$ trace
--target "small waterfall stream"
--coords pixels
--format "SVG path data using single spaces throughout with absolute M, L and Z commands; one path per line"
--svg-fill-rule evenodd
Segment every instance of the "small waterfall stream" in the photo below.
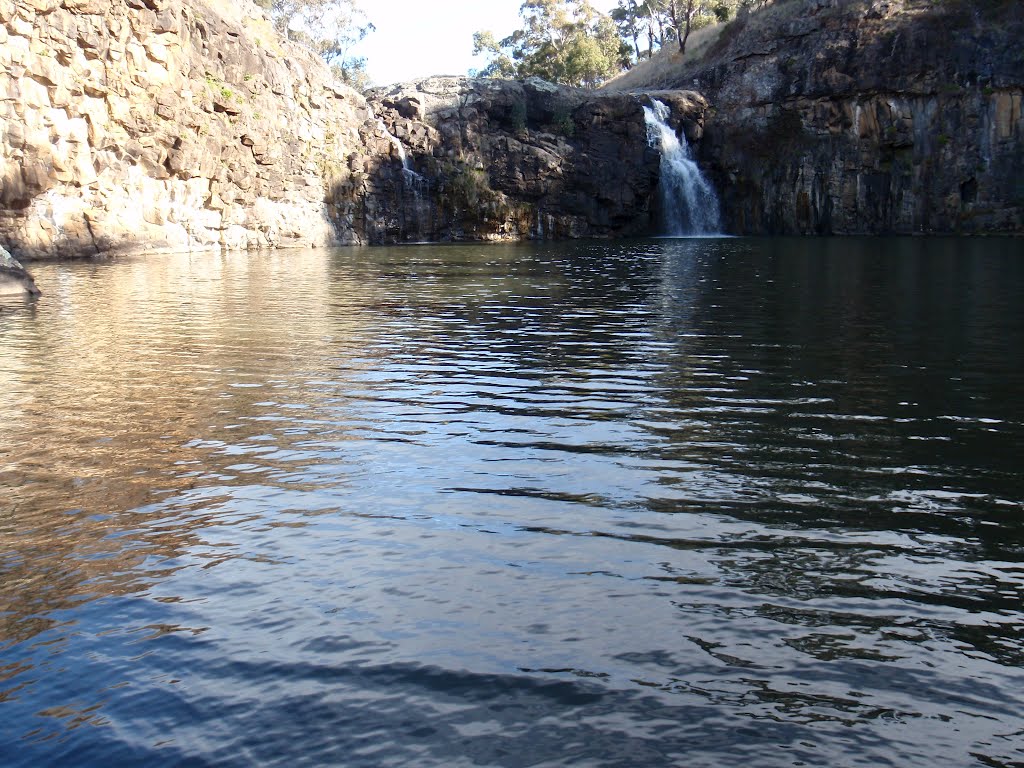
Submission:
M 644 106 L 644 112 L 649 144 L 659 149 L 661 156 L 661 176 L 660 183 L 662 199 L 663 234 L 670 236 L 697 236 L 718 234 L 720 230 L 719 207 L 714 189 L 701 173 L 697 164 L 692 158 L 685 138 L 681 138 L 668 123 L 670 109 L 662 102 L 652 99 L 653 108 Z
M 374 115 L 371 109 L 370 114 L 375 119 L 377 128 L 388 140 L 394 148 L 400 160 L 402 168 L 402 191 L 405 201 L 400 214 L 404 239 L 415 241 L 423 241 L 425 223 L 430 220 L 429 205 L 425 205 L 425 195 L 428 185 L 427 179 L 412 168 L 405 146 L 399 138 L 390 132 L 382 118 Z
M 386 136 L 396 150 L 402 165 L 403 175 L 407 181 L 414 182 L 423 182 L 423 177 L 412 169 L 403 143 L 393 134 L 388 129 L 382 119 L 378 117 L 375 121 L 380 132 Z

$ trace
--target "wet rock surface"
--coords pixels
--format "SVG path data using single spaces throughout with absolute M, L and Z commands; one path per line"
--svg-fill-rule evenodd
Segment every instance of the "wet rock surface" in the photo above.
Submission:
M 31 275 L 24 269 L 23 265 L 11 256 L 4 248 L 0 247 L 0 296 L 20 295 L 25 296 L 37 296 L 41 293 Z

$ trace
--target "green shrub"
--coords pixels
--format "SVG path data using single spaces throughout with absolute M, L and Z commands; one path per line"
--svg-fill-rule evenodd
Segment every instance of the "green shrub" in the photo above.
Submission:
M 438 164 L 440 179 L 441 204 L 447 209 L 453 211 L 472 211 L 494 201 L 497 195 L 490 185 L 490 180 L 485 170 L 472 167 L 464 162 L 448 160 Z
M 559 106 L 554 112 L 551 125 L 553 132 L 564 136 L 570 139 L 575 133 L 576 126 L 572 115 L 567 106 Z

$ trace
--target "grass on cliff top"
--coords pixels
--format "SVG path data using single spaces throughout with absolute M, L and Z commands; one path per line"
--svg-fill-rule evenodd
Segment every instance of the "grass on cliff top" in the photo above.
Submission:
M 776 0 L 762 8 L 750 11 L 745 20 L 738 18 L 704 27 L 692 32 L 687 42 L 686 53 L 680 56 L 676 42 L 672 42 L 657 51 L 651 59 L 640 62 L 629 70 L 613 78 L 600 87 L 605 90 L 618 91 L 643 90 L 679 87 L 685 83 L 689 73 L 698 71 L 721 51 L 740 32 L 758 34 L 762 30 L 804 11 L 804 3 L 797 0 Z
M 678 45 L 673 41 L 657 51 L 652 58 L 643 60 L 627 71 L 616 76 L 601 86 L 601 90 L 616 91 L 625 91 L 666 87 L 678 81 L 688 68 L 693 67 L 702 60 L 710 46 L 717 40 L 728 23 L 720 23 L 701 28 L 690 34 L 685 54 L 680 55 Z

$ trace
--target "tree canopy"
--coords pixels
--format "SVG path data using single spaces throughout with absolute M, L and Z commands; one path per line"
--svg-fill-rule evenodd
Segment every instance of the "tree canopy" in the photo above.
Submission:
M 727 21 L 742 7 L 764 6 L 772 0 L 620 0 L 608 15 L 599 12 L 586 0 L 525 0 L 519 10 L 523 26 L 499 42 L 491 31 L 479 31 L 473 35 L 474 53 L 490 56 L 488 64 L 477 74 L 484 76 L 518 78 L 538 76 L 553 82 L 592 88 L 666 46 L 673 43 L 683 55 L 691 32 L 708 24 Z
M 618 4 L 610 14 L 623 38 L 629 42 L 636 61 L 649 56 L 665 45 L 675 42 L 681 53 L 685 53 L 686 45 L 691 31 L 712 23 L 728 21 L 739 9 L 766 5 L 772 0 L 618 0 Z
M 473 52 L 490 58 L 478 75 L 519 79 L 537 76 L 556 83 L 593 88 L 671 43 L 683 54 L 691 31 L 710 23 L 726 21 L 741 8 L 766 5 L 773 0 L 620 0 L 608 15 L 596 10 L 589 0 L 524 0 L 520 8 L 521 27 L 499 41 L 491 31 L 477 31 L 473 36 Z M 368 84 L 365 59 L 352 54 L 356 45 L 375 29 L 360 5 L 360 0 L 256 0 L 269 13 L 277 30 L 291 40 L 304 43 L 328 62 L 343 81 L 361 90 Z
M 305 44 L 324 59 L 343 81 L 359 89 L 367 85 L 366 64 L 365 59 L 352 54 L 353 47 L 374 30 L 374 26 L 367 18 L 357 0 L 259 0 L 260 5 L 269 12 L 277 30 L 288 38 Z
M 537 76 L 553 82 L 585 87 L 595 87 L 624 68 L 629 62 L 629 49 L 620 37 L 612 19 L 596 10 L 588 0 L 525 0 L 519 11 L 524 26 L 498 42 L 490 31 L 474 33 L 474 54 L 490 54 L 491 60 L 479 75 L 518 78 Z

